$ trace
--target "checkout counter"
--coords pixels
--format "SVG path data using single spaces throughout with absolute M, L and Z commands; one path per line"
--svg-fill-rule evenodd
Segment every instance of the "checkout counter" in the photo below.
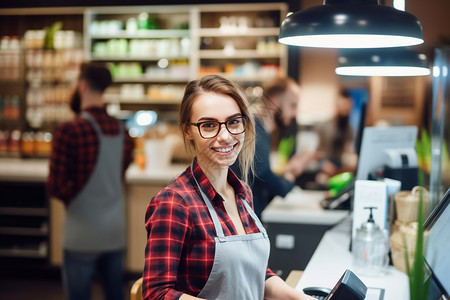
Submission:
M 324 210 L 320 204 L 326 195 L 326 191 L 304 190 L 296 186 L 292 191 L 287 194 L 284 198 L 277 196 L 272 200 L 262 213 L 261 218 L 263 223 L 267 230 L 271 244 L 271 253 L 269 261 L 269 267 L 281 277 L 285 279 L 291 270 L 304 270 L 309 261 L 322 238 L 325 232 L 343 220 L 349 214 L 349 210 Z
M 352 255 L 349 249 L 351 233 L 351 217 L 347 217 L 340 223 L 325 233 L 318 246 L 306 267 L 303 274 L 300 279 L 295 288 L 300 291 L 307 287 L 325 287 L 331 289 L 333 288 L 346 269 L 352 270 L 368 288 L 366 300 L 409 300 L 409 280 L 407 275 L 392 266 L 388 266 L 385 274 L 381 276 L 367 276 L 359 274 L 355 270 L 352 260 Z M 381 293 L 381 298 L 377 293 Z
M 352 218 L 349 210 L 324 210 L 319 203 L 326 196 L 324 191 L 312 191 L 296 188 L 284 198 L 275 197 L 262 213 L 262 220 L 266 227 L 271 241 L 271 256 L 269 262 L 269 267 L 285 279 L 291 270 L 305 270 L 295 287 L 300 292 L 306 287 L 323 287 L 332 289 L 338 281 L 347 268 L 352 270 L 363 282 L 369 288 L 366 299 L 375 300 L 409 300 L 409 283 L 407 275 L 390 265 L 385 275 L 376 277 L 360 275 L 356 272 L 352 262 L 352 255 L 350 251 L 351 232 L 352 228 L 351 223 Z

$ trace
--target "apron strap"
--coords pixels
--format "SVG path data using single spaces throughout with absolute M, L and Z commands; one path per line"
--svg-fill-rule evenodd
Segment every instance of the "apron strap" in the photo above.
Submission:
M 250 215 L 253 219 L 260 232 L 265 236 L 267 236 L 267 233 L 264 227 L 259 219 L 256 215 L 252 208 L 251 208 L 249 204 L 246 200 L 241 198 L 241 200 L 244 204 L 245 207 Z
M 87 111 L 83 111 L 80 115 L 84 118 L 91 124 L 98 135 L 98 136 L 102 137 L 103 135 L 103 133 L 96 121 L 94 117 L 88 112 Z M 123 132 L 123 128 L 122 128 L 121 124 L 118 124 L 119 130 L 119 136 L 122 136 Z
M 224 237 L 224 234 L 223 229 L 220 223 L 220 221 L 215 210 L 212 205 L 209 199 L 203 191 L 194 175 L 193 168 L 193 162 L 191 165 L 191 169 L 192 175 L 199 189 L 204 202 L 207 206 L 213 222 L 216 232 L 217 236 L 220 238 Z

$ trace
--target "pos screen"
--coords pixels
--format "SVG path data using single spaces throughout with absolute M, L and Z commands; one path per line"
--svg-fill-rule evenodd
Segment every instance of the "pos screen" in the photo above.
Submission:
M 428 236 L 425 255 L 425 264 L 431 276 L 430 278 L 430 284 L 428 300 L 436 300 L 443 296 L 445 299 L 449 299 L 450 287 L 450 255 L 449 253 L 450 245 L 450 190 L 449 188 L 443 197 L 424 223 L 424 229 L 428 231 Z

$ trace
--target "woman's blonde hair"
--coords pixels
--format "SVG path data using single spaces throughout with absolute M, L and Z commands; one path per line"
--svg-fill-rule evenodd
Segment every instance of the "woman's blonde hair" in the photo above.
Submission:
M 242 175 L 241 179 L 248 183 L 248 174 L 253 170 L 253 163 L 255 148 L 255 124 L 254 119 L 248 108 L 248 101 L 243 91 L 238 85 L 227 79 L 218 75 L 209 75 L 200 79 L 191 81 L 187 84 L 179 112 L 179 127 L 182 133 L 185 146 L 188 151 L 194 149 L 193 141 L 187 139 L 185 134 L 192 112 L 192 107 L 195 100 L 202 94 L 211 93 L 228 96 L 235 100 L 239 107 L 242 115 L 246 119 L 245 124 L 245 135 L 243 147 L 239 155 L 239 165 Z

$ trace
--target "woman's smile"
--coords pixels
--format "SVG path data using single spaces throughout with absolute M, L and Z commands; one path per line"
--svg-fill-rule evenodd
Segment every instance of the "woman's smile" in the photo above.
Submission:
M 228 153 L 232 151 L 236 145 L 237 143 L 236 144 L 228 146 L 212 147 L 213 150 L 220 153 Z

